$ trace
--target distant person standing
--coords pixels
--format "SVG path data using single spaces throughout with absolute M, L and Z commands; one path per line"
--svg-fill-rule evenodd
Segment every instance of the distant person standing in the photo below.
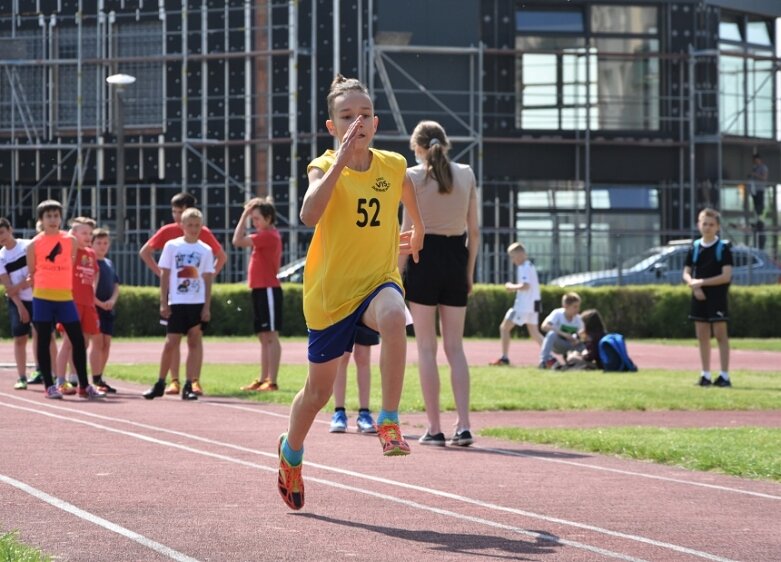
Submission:
M 699 213 L 698 228 L 702 237 L 694 242 L 687 255 L 682 278 L 692 291 L 691 305 L 689 319 L 694 321 L 699 347 L 702 369 L 701 376 L 697 384 L 703 386 L 732 387 L 729 372 L 729 359 L 730 353 L 727 327 L 728 317 L 728 292 L 732 275 L 733 258 L 730 245 L 718 237 L 720 226 L 720 214 L 714 209 L 706 208 Z M 711 360 L 711 337 L 715 337 L 718 342 L 721 372 L 715 381 L 711 380 L 710 364 Z
M 196 198 L 190 193 L 182 192 L 171 198 L 171 210 L 174 221 L 160 228 L 142 247 L 139 251 L 139 256 L 151 271 L 159 278 L 161 277 L 161 270 L 154 258 L 154 252 L 162 250 L 167 242 L 184 235 L 182 224 L 182 215 L 186 209 L 196 207 Z M 220 243 L 206 225 L 202 225 L 200 232 L 199 239 L 210 247 L 214 256 L 214 278 L 218 275 L 227 260 L 227 256 Z M 171 383 L 166 390 L 166 394 L 177 395 L 180 391 L 179 373 L 180 367 L 180 350 L 178 348 L 172 349 L 167 367 L 171 374 Z M 191 388 L 195 394 L 200 396 L 203 392 L 199 380 L 194 380 Z
M 245 391 L 278 391 L 277 379 L 281 355 L 279 332 L 282 328 L 283 312 L 283 292 L 277 276 L 280 267 L 282 251 L 282 243 L 279 231 L 275 228 L 276 216 L 275 208 L 271 199 L 253 198 L 245 204 L 244 210 L 235 229 L 232 242 L 236 248 L 252 248 L 248 269 L 248 283 L 251 290 L 254 324 L 254 329 L 261 346 L 260 371 L 259 378 L 246 386 L 241 388 Z M 250 219 L 256 232 L 247 235 L 246 221 Z
M 435 121 L 421 121 L 411 134 L 410 145 L 419 164 L 407 170 L 414 186 L 426 234 L 418 263 L 406 256 L 398 261 L 403 272 L 406 295 L 412 316 L 419 359 L 419 374 L 428 422 L 427 432 L 418 440 L 423 445 L 445 446 L 446 440 L 440 424 L 440 382 L 437 361 L 437 312 L 439 316 L 444 349 L 451 371 L 451 381 L 457 412 L 456 430 L 449 441 L 450 445 L 467 446 L 473 444 L 469 416 L 470 374 L 463 347 L 463 336 L 468 296 L 471 292 L 479 243 L 476 179 L 470 166 L 449 161 L 448 152 L 451 145 L 442 126 Z M 412 222 L 405 208 L 402 230 L 407 230 Z
M 380 343 L 378 335 L 368 330 L 359 328 L 356 332 L 354 349 L 353 353 L 345 352 L 341 359 L 334 382 L 333 394 L 334 402 L 334 413 L 329 428 L 330 433 L 343 433 L 347 431 L 348 419 L 346 412 L 346 396 L 347 374 L 350 358 L 354 357 L 359 398 L 359 412 L 356 422 L 356 427 L 360 433 L 376 433 L 374 421 L 369 408 L 371 379 L 371 347 Z
M 92 247 L 96 255 L 100 271 L 95 290 L 95 306 L 99 319 L 99 329 L 100 333 L 93 337 L 90 349 L 90 364 L 92 368 L 93 383 L 98 389 L 108 393 L 116 393 L 116 389 L 110 386 L 103 378 L 106 365 L 108 360 L 116 315 L 116 303 L 119 297 L 120 281 L 112 262 L 107 256 L 110 246 L 110 236 L 108 230 L 98 228 L 93 231 Z
M 754 205 L 754 209 L 756 213 L 757 217 L 762 217 L 765 207 L 765 190 L 767 185 L 769 173 L 767 165 L 763 161 L 759 153 L 753 156 L 753 163 L 752 170 L 750 174 L 750 192 Z
M 535 267 L 528 258 L 525 246 L 519 242 L 515 242 L 508 247 L 507 252 L 516 268 L 516 282 L 506 282 L 505 290 L 516 293 L 514 305 L 506 313 L 499 327 L 500 331 L 502 355 L 489 365 L 496 366 L 510 365 L 508 354 L 512 329 L 516 326 L 526 326 L 530 336 L 538 345 L 542 345 L 543 337 L 539 329 L 539 314 L 541 307 L 541 297 L 538 277 Z

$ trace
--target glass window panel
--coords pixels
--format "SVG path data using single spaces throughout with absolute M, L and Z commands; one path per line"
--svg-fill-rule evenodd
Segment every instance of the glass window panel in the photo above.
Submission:
M 557 108 L 543 109 L 526 109 L 524 108 L 521 113 L 519 128 L 530 129 L 559 129 L 559 111 Z
M 639 186 L 620 186 L 600 187 L 594 186 L 591 191 L 592 199 L 592 207 L 595 209 L 641 209 L 650 210 L 658 208 L 658 189 Z
M 597 67 L 597 102 L 599 106 L 599 129 L 624 129 L 657 130 L 659 126 L 659 62 L 656 57 L 641 56 L 645 53 L 658 51 L 658 41 L 638 39 L 596 39 L 595 44 L 598 53 L 625 53 L 638 55 L 637 58 L 618 58 L 600 54 Z
M 739 24 L 734 21 L 721 21 L 719 25 L 719 36 L 721 40 L 741 42 L 743 40 Z
M 582 12 L 578 11 L 564 10 L 520 10 L 516 12 L 516 29 L 521 32 L 565 32 L 582 33 L 584 30 L 584 20 Z
M 770 46 L 772 45 L 771 36 L 769 32 L 768 23 L 764 21 L 749 21 L 747 24 L 747 34 L 746 41 L 750 43 Z
M 722 132 L 729 134 L 740 135 L 745 135 L 745 120 L 743 116 L 745 104 L 744 88 L 743 84 L 745 74 L 744 59 L 737 57 L 722 55 L 720 59 L 719 79 L 720 83 L 720 115 Z
M 553 106 L 557 105 L 557 89 L 555 84 L 550 85 L 528 85 L 524 87 L 523 94 L 523 104 L 525 107 L 532 106 Z
M 627 6 L 605 5 L 593 5 L 591 9 L 591 28 L 593 33 L 620 33 L 643 34 L 658 34 L 657 17 L 657 8 L 653 6 Z
M 761 60 L 747 59 L 747 105 L 746 109 L 748 121 L 748 136 L 767 138 L 773 138 L 773 62 L 769 60 Z M 772 56 L 772 52 L 757 52 L 757 55 Z
M 516 49 L 523 51 L 532 51 L 536 50 L 545 51 L 551 51 L 585 47 L 585 38 L 581 37 L 562 37 L 540 36 L 532 36 L 524 35 L 516 37 Z
M 527 54 L 522 56 L 522 62 L 523 82 L 526 84 L 555 84 L 557 80 L 557 59 L 556 55 L 531 54 Z

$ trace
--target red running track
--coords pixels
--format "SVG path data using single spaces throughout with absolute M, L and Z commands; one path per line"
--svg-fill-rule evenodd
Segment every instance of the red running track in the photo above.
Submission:
M 68 399 L 58 402 L 45 400 L 39 388 L 22 392 L 0 389 L 0 530 L 19 530 L 22 540 L 64 560 L 84 561 L 209 560 L 300 560 L 311 561 L 378 560 L 410 561 L 537 560 L 553 561 L 640 560 L 778 560 L 781 552 L 781 485 L 627 460 L 481 438 L 472 449 L 431 449 L 412 443 L 413 453 L 407 458 L 383 458 L 376 437 L 355 434 L 329 435 L 325 413 L 315 423 L 306 445 L 305 468 L 307 503 L 302 512 L 289 512 L 276 493 L 276 438 L 286 427 L 287 407 L 206 397 L 194 403 L 168 397 L 147 402 L 139 396 L 141 387 L 123 383 L 117 396 L 100 403 Z M 402 428 L 411 439 L 422 432 L 421 415 L 402 418 Z M 522 423 L 528 413 L 506 414 L 492 423 Z M 770 425 L 781 425 L 777 412 L 769 412 Z M 474 421 L 485 427 L 491 412 Z M 722 413 L 725 426 L 737 419 Z

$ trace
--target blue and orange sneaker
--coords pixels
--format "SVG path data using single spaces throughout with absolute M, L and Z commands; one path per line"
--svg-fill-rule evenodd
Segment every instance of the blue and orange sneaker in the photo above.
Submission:
M 386 419 L 384 422 L 376 427 L 379 439 L 383 447 L 383 456 L 404 456 L 410 454 L 410 448 L 408 444 L 404 439 L 398 424 Z
M 282 443 L 287 433 L 283 433 L 279 436 L 278 443 L 279 468 L 278 475 L 278 490 L 283 500 L 290 509 L 299 510 L 304 506 L 304 483 L 301 475 L 303 463 L 292 467 L 284 457 L 281 450 Z

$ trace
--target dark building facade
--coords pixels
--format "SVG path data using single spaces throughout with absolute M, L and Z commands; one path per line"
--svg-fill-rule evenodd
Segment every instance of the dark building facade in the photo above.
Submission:
M 21 228 L 33 229 L 32 211 L 39 200 L 53 196 L 68 203 L 68 215 L 89 214 L 115 230 L 121 220 L 126 240 L 115 249 L 126 278 L 139 284 L 152 282 L 134 253 L 150 232 L 171 219 L 167 201 L 178 191 L 194 191 L 210 225 L 227 244 L 244 200 L 255 194 L 271 194 L 277 203 L 287 259 L 304 254 L 312 231 L 298 224 L 297 210 L 306 187 L 306 163 L 334 143 L 325 130 L 327 90 L 336 71 L 363 79 L 373 92 L 380 121 L 376 145 L 404 153 L 412 164 L 408 135 L 420 119 L 440 120 L 453 140 L 451 156 L 474 167 L 480 183 L 482 238 L 478 280 L 503 283 L 511 274 L 504 250 L 516 238 L 526 242 L 544 280 L 559 274 L 611 265 L 654 245 L 691 235 L 696 210 L 708 203 L 724 211 L 726 236 L 753 244 L 758 217 L 748 194 L 752 155 L 759 153 L 770 170 L 769 185 L 779 183 L 777 19 L 781 4 L 773 0 L 636 1 L 558 0 L 268 0 L 244 1 L 39 0 L 35 2 L 0 1 L 0 211 Z M 767 189 L 767 250 L 778 254 L 776 190 Z M 233 251 L 223 280 L 241 280 L 247 256 Z M 118 94 L 104 79 L 121 71 L 137 80 Z M 119 151 L 125 156 L 124 179 L 116 167 Z M 117 217 L 117 199 L 125 194 L 125 213 Z

